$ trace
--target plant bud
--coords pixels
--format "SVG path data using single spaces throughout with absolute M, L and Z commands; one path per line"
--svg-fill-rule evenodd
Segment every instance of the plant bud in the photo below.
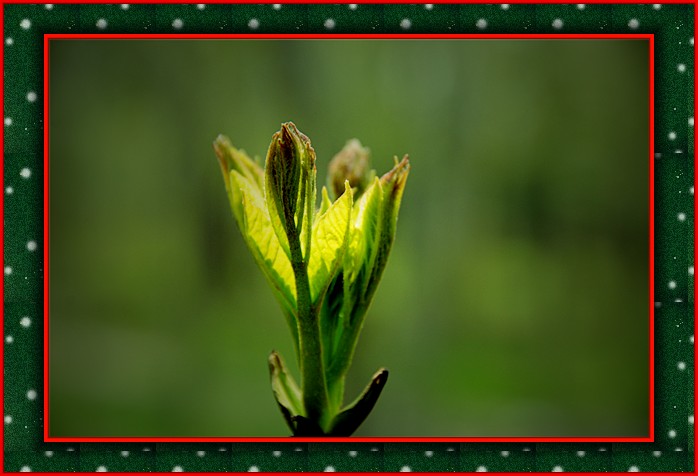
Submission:
M 311 229 L 315 199 L 315 153 L 307 136 L 299 132 L 294 123 L 288 122 L 281 125 L 281 130 L 274 134 L 267 155 L 265 170 L 265 197 L 270 218 L 275 232 L 287 256 L 291 259 L 290 243 L 294 243 L 300 240 L 302 250 L 307 256 L 309 252 Z
M 277 215 L 286 234 L 291 226 L 295 228 L 294 217 L 298 199 L 301 165 L 301 158 L 302 152 L 297 145 L 299 141 L 294 139 L 293 134 L 295 126 L 291 129 L 287 124 L 283 124 L 281 130 L 274 134 L 267 155 L 265 168 L 266 182 L 265 194 L 271 215 Z
M 344 148 L 329 162 L 328 177 L 328 186 L 334 198 L 339 197 L 345 190 L 344 181 L 349 181 L 350 186 L 354 191 L 354 197 L 357 198 L 362 194 L 369 184 L 375 172 L 370 169 L 370 150 L 362 146 L 360 142 L 356 139 L 352 139 L 345 144 Z

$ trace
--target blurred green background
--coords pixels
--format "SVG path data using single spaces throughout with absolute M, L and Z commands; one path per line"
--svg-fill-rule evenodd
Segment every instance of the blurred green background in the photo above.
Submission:
M 264 156 L 271 137 L 283 121 L 291 120 L 311 139 L 318 156 L 318 179 L 324 184 L 327 163 L 349 138 L 356 137 L 372 150 L 374 166 L 381 174 L 389 169 L 394 155 L 410 154 L 412 163 L 391 258 L 367 319 L 349 379 L 347 399 L 353 399 L 380 365 L 392 374 L 378 404 L 357 435 L 386 436 L 642 436 L 648 433 L 648 43 L 640 41 L 559 40 L 533 41 L 301 41 L 243 40 L 215 41 L 52 41 L 50 45 L 50 255 L 50 430 L 52 436 L 272 436 L 289 434 L 268 385 L 267 354 L 278 348 L 297 373 L 289 333 L 272 294 L 244 244 L 230 211 L 211 141 L 221 132 L 250 154 Z

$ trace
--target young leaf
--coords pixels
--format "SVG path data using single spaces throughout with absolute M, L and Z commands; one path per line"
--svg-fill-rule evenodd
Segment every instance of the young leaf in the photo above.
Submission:
M 263 200 L 258 189 L 251 184 L 252 183 L 234 170 L 231 174 L 231 184 L 234 188 L 235 193 L 240 195 L 240 202 L 243 213 L 241 231 L 255 259 L 272 286 L 279 291 L 289 309 L 295 309 L 296 301 L 295 279 L 290 261 L 282 250 L 277 237 L 273 229 Z
M 302 206 L 298 207 L 295 218 L 298 227 L 302 253 L 305 261 L 307 262 L 310 252 L 312 237 L 312 227 L 315 216 L 316 186 L 316 180 L 315 153 L 308 138 L 299 131 L 299 135 L 304 145 L 301 166 L 301 181 L 300 202 Z
M 344 328 L 335 347 L 335 354 L 327 372 L 330 383 L 344 375 L 350 365 L 367 310 L 384 270 L 394 238 L 397 215 L 405 183 L 409 170 L 409 163 L 406 157 L 380 179 L 376 179 L 359 201 L 355 218 L 353 215 L 354 227 L 344 266 L 345 280 L 342 318 Z M 377 190 L 381 190 L 380 201 L 377 195 Z
M 383 201 L 383 209 L 381 217 L 381 230 L 380 237 L 377 247 L 377 253 L 372 268 L 365 295 L 370 300 L 379 282 L 387 262 L 388 256 L 395 237 L 398 214 L 404 189 L 410 168 L 408 157 L 406 155 L 399 163 L 395 157 L 395 166 L 380 179 L 384 194 Z
M 245 152 L 232 146 L 229 139 L 225 136 L 219 135 L 214 142 L 214 148 L 220 164 L 227 190 L 230 190 L 229 176 L 231 171 L 235 170 L 244 176 L 253 183 L 261 190 L 263 185 L 264 176 L 264 172 L 258 163 L 248 157 Z
M 334 356 L 335 350 L 343 329 L 344 321 L 343 304 L 344 306 L 344 281 L 341 269 L 330 283 L 322 301 L 319 314 L 320 326 L 323 348 L 323 356 L 325 369 L 329 370 Z M 331 375 L 327 375 L 328 386 L 332 382 Z
M 335 418 L 331 424 L 328 436 L 349 436 L 361 425 L 373 408 L 385 385 L 389 374 L 387 369 L 381 369 L 373 376 L 371 381 L 360 396 L 340 413 Z
M 349 233 L 349 228 L 352 205 L 352 192 L 347 181 L 344 194 L 334 202 L 324 214 L 319 217 L 313 228 L 311 252 L 308 264 L 308 274 L 310 278 L 311 298 L 315 304 L 321 300 L 330 282 L 337 272 L 341 264 L 345 251 Z
M 360 331 L 362 318 L 368 305 L 364 300 L 364 292 L 376 253 L 376 244 L 380 235 L 382 204 L 382 188 L 379 180 L 375 177 L 371 184 L 352 209 L 349 239 L 341 270 L 339 274 L 342 278 L 339 282 L 342 286 L 338 295 L 328 293 L 324 301 L 331 297 L 333 302 L 323 302 L 323 315 L 331 314 L 324 324 L 330 334 L 327 338 L 326 348 L 332 352 L 327 357 L 328 383 L 333 386 L 338 378 L 342 378 L 350 362 L 354 347 Z
M 316 214 L 316 218 L 315 223 L 318 218 L 326 212 L 332 204 L 332 202 L 329 197 L 327 189 L 324 185 L 321 194 L 321 202 L 320 207 Z
M 261 191 L 262 187 L 264 173 L 261 167 L 254 161 L 247 156 L 244 151 L 234 148 L 227 137 L 220 134 L 214 142 L 214 147 L 219 163 L 233 213 L 239 225 L 241 225 L 242 219 L 242 211 L 239 194 L 236 195 L 237 190 L 231 184 L 231 172 L 235 171 L 248 179 L 252 185 Z
M 351 236 L 344 262 L 344 272 L 349 283 L 354 283 L 361 267 L 370 269 L 375 252 L 375 246 L 380 233 L 383 193 L 379 178 L 374 178 L 373 182 L 355 205 L 352 211 L 352 229 Z
M 384 208 L 385 231 L 384 234 L 390 236 L 391 243 L 394 238 L 397 219 L 403 193 L 410 168 L 409 160 L 406 154 L 400 162 L 395 156 L 395 166 L 389 172 L 382 176 L 380 180 L 385 193 Z
M 299 388 L 292 376 L 287 372 L 285 364 L 279 353 L 273 350 L 269 357 L 269 368 L 272 388 L 275 398 L 286 421 L 292 432 L 296 432 L 297 423 L 294 421 L 295 417 L 303 414 L 303 407 L 301 393 Z

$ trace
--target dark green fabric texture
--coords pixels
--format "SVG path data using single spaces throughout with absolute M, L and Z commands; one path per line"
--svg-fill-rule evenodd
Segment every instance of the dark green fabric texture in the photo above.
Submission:
M 5 377 L 4 430 L 5 471 L 535 471 L 693 471 L 694 448 L 693 403 L 694 361 L 693 312 L 694 134 L 693 121 L 694 45 L 693 5 L 498 5 L 166 5 L 12 4 L 4 6 L 5 94 L 4 98 L 5 290 L 4 315 Z M 43 33 L 564 33 L 651 33 L 655 35 L 655 300 L 656 442 L 648 444 L 543 444 L 375 443 L 311 444 L 304 443 L 138 444 L 43 444 L 43 304 L 42 300 L 43 218 Z

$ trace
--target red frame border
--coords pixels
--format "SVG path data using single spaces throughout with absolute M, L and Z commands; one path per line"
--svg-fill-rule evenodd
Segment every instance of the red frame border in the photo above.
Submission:
M 283 442 L 477 442 L 499 443 L 504 442 L 556 443 L 565 442 L 636 442 L 654 442 L 654 232 L 654 34 L 297 34 L 293 35 L 285 34 L 44 34 L 44 42 L 44 224 L 44 267 L 43 271 L 44 283 L 44 441 L 53 443 L 110 442 Z M 542 39 L 628 39 L 649 41 L 649 118 L 650 122 L 649 147 L 649 206 L 650 210 L 649 225 L 649 281 L 650 311 L 649 354 L 650 358 L 649 433 L 647 437 L 429 437 L 302 437 L 298 438 L 280 437 L 51 437 L 49 429 L 49 278 L 49 131 L 49 43 L 53 40 L 74 40 L 130 39 L 166 39 L 170 40 L 241 39 L 269 40 L 338 39 L 350 40 L 355 39 L 462 39 L 515 39 L 519 40 Z

